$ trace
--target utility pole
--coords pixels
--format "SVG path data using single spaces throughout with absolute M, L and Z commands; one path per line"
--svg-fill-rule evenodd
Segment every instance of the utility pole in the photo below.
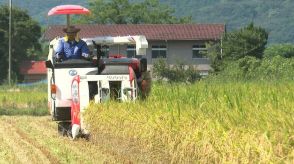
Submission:
M 9 52 L 8 56 L 9 54 L 8 61 L 9 59 L 8 63 L 9 61 L 8 76 L 8 82 L 10 86 L 11 84 L 11 58 L 12 44 L 11 40 L 12 40 L 11 36 L 12 30 L 11 31 L 12 27 L 12 0 L 9 0 Z

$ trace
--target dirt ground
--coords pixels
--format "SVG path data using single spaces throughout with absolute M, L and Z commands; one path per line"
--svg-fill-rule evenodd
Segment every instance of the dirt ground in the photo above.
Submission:
M 112 144 L 109 140 L 104 144 L 105 139 L 101 140 L 101 142 L 94 142 L 83 139 L 79 139 L 73 141 L 66 137 L 59 136 L 57 133 L 57 124 L 51 120 L 50 116 L 35 117 L 33 116 L 0 116 L 0 163 L 26 163 L 24 164 L 33 163 L 134 163 L 131 158 L 123 153 L 122 148 L 117 151 L 114 150 L 112 145 L 108 147 L 107 145 Z M 113 144 L 118 144 L 114 142 Z

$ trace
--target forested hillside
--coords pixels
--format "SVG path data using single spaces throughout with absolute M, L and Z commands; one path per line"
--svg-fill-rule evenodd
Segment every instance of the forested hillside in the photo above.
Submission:
M 294 14 L 293 10 L 294 6 L 294 1 L 290 0 L 180 0 L 170 0 L 168 1 L 162 0 L 160 1 L 165 2 L 175 8 L 177 15 L 192 15 L 194 21 L 200 23 L 204 22 L 217 23 L 226 23 L 228 30 L 230 30 L 242 27 L 246 25 L 252 21 L 257 25 L 261 26 L 265 28 L 270 32 L 269 41 L 272 42 L 294 42 Z
M 170 1 L 160 0 L 161 2 L 171 6 L 171 7 L 175 9 L 177 16 L 187 16 L 191 15 L 193 17 L 193 21 L 197 23 L 225 23 L 229 31 L 245 26 L 252 21 L 257 25 L 264 27 L 270 32 L 269 41 L 273 43 L 294 42 L 294 14 L 293 10 L 294 6 L 294 1 L 288 0 L 212 0 L 168 0 Z M 50 23 L 58 23 L 63 22 L 62 17 L 55 17 L 58 19 L 51 19 L 47 20 L 46 14 L 51 7 L 62 4 L 79 4 L 87 6 L 87 1 L 73 0 L 14 0 L 12 4 L 28 9 L 29 13 L 43 25 Z M 8 0 L 0 0 L 0 4 L 8 3 Z M 141 0 L 131 0 L 134 1 L 143 1 Z

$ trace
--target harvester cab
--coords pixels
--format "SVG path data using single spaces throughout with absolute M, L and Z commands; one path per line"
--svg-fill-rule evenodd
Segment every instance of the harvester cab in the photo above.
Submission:
M 97 103 L 102 103 L 111 100 L 115 100 L 123 102 L 130 101 L 134 101 L 140 97 L 145 98 L 148 94 L 150 90 L 151 80 L 147 67 L 147 62 L 146 58 L 136 59 L 138 58 L 127 58 L 120 54 L 112 55 L 107 55 L 108 47 L 115 45 L 135 45 L 137 54 L 141 55 L 145 55 L 148 47 L 148 43 L 145 36 L 139 35 L 135 36 L 111 37 L 100 36 L 89 38 L 82 38 L 86 43 L 91 51 L 92 60 L 76 59 L 66 60 L 61 62 L 57 62 L 54 57 L 55 53 L 54 49 L 58 42 L 58 38 L 53 39 L 49 45 L 49 50 L 48 59 L 46 62 L 48 78 L 48 102 L 51 115 L 53 120 L 58 122 L 58 132 L 63 135 L 68 135 L 74 138 L 80 135 L 88 135 L 89 133 L 83 121 L 82 114 L 88 106 L 90 101 Z M 61 14 L 67 14 L 69 19 L 69 14 L 86 14 L 90 12 L 83 7 L 75 5 L 64 5 L 55 7 L 49 11 L 48 15 Z

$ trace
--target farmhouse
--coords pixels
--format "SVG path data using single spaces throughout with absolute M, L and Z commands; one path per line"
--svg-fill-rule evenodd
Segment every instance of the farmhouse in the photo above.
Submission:
M 45 63 L 45 61 L 25 61 L 20 64 L 20 74 L 22 74 L 24 78 L 24 82 L 27 83 L 36 82 L 41 80 L 45 80 L 47 77 L 47 71 Z
M 209 65 L 209 59 L 200 52 L 206 51 L 206 43 L 211 42 L 219 42 L 223 33 L 225 32 L 225 24 L 135 24 L 113 24 L 109 25 L 95 24 L 90 25 L 77 25 L 75 26 L 81 29 L 79 34 L 81 38 L 101 36 L 117 36 L 140 35 L 145 35 L 148 41 L 149 45 L 146 58 L 150 67 L 158 58 L 164 58 L 168 64 L 174 64 L 181 63 L 189 65 L 195 65 L 202 74 L 207 74 L 209 69 L 212 69 Z M 132 45 L 120 45 L 122 46 L 109 47 L 109 53 L 114 54 L 123 54 L 129 57 L 136 57 L 140 58 L 143 56 L 138 56 L 135 51 L 135 47 Z M 43 40 L 49 41 L 58 36 L 62 37 L 64 34 L 61 30 L 66 27 L 58 24 L 53 26 L 49 26 L 45 33 L 44 32 Z

